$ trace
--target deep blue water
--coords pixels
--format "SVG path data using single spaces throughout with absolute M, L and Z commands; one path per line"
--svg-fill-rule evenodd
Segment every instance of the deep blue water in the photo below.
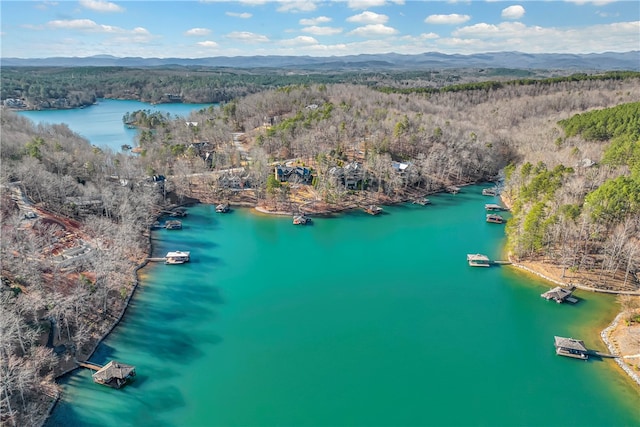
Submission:
M 136 129 L 129 129 L 122 123 L 122 118 L 126 113 L 141 110 L 159 111 L 174 116 L 187 117 L 191 112 L 206 108 L 214 104 L 190 104 L 174 103 L 153 105 L 137 101 L 123 100 L 100 99 L 96 104 L 82 109 L 62 110 L 19 111 L 19 114 L 30 119 L 36 124 L 43 123 L 57 124 L 64 123 L 68 125 L 71 130 L 88 139 L 91 144 L 104 148 L 109 148 L 114 151 L 120 151 L 123 144 L 134 146 L 134 138 L 136 134 Z

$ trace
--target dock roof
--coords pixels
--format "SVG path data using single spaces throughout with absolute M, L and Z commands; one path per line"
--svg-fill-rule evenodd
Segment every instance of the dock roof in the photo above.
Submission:
M 135 367 L 130 365 L 123 364 L 116 361 L 111 361 L 103 367 L 92 375 L 94 379 L 99 381 L 108 382 L 114 379 L 125 379 L 131 375 L 135 371 Z
M 558 286 L 542 294 L 543 297 L 553 298 L 564 299 L 572 294 L 572 291 L 568 289 Z
M 568 338 L 555 336 L 555 344 L 556 348 L 560 347 L 561 348 L 570 349 L 582 352 L 586 352 L 588 351 L 582 340 L 577 340 L 572 338 Z

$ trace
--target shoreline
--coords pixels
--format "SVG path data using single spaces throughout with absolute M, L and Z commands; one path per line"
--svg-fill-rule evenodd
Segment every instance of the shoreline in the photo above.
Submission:
M 134 280 L 132 288 L 127 297 L 124 303 L 121 311 L 118 317 L 107 330 L 96 342 L 86 357 L 86 361 L 89 361 L 98 348 L 109 336 L 121 322 L 125 315 L 132 299 L 136 291 L 140 284 L 139 270 L 147 266 L 149 262 L 148 259 L 151 255 L 153 250 L 152 245 L 151 233 L 149 232 L 147 236 L 147 253 L 143 261 L 139 263 L 133 268 L 132 273 Z M 44 419 L 40 426 L 43 427 L 48 421 L 60 400 L 62 395 L 62 390 L 56 390 L 56 395 L 50 403 Z M 77 365 L 67 369 L 55 376 L 54 380 L 58 385 L 58 380 L 70 374 L 76 370 L 83 367 Z
M 100 345 L 113 331 L 120 323 L 124 317 L 131 301 L 140 283 L 138 271 L 148 265 L 148 258 L 152 253 L 152 242 L 150 231 L 147 236 L 148 243 L 146 256 L 144 260 L 135 266 L 132 272 L 134 277 L 134 284 L 124 304 L 120 314 L 116 320 L 106 332 L 99 339 L 88 354 L 86 360 L 90 359 Z M 640 291 L 619 291 L 599 289 L 577 284 L 568 284 L 544 274 L 534 268 L 512 262 L 510 265 L 522 271 L 532 274 L 552 283 L 565 287 L 572 286 L 582 290 L 610 294 L 640 295 Z M 279 216 L 289 216 L 294 215 L 294 211 L 272 211 L 263 206 L 245 201 L 237 201 L 232 203 L 237 206 L 251 209 L 261 214 Z M 606 328 L 601 331 L 600 336 L 611 354 L 616 354 L 617 348 L 608 340 L 609 335 L 617 326 L 624 313 L 620 312 Z M 311 216 L 330 216 L 357 209 L 357 206 L 348 205 L 344 206 L 336 206 L 332 209 L 318 211 L 304 212 Z M 640 386 L 640 375 L 624 362 L 622 357 L 618 357 L 614 360 L 633 382 Z M 62 395 L 62 391 L 57 391 L 51 403 L 41 426 L 44 426 L 55 409 Z M 55 376 L 56 381 L 80 368 L 80 366 L 74 366 Z M 198 199 L 194 199 L 182 205 L 199 204 L 208 204 L 214 207 L 217 203 L 209 201 L 202 201 Z M 384 204 L 396 204 L 407 203 L 408 199 L 394 201 L 388 200 Z M 474 184 L 463 184 L 465 186 Z
M 579 289 L 596 293 L 625 295 L 640 295 L 639 291 L 622 291 L 604 290 L 576 284 L 569 284 L 548 276 L 534 268 L 517 263 L 509 264 L 519 270 L 529 273 L 554 284 L 564 287 L 574 286 Z M 611 334 L 618 326 L 625 312 L 620 311 L 614 318 L 600 333 L 600 340 L 604 343 L 610 354 L 619 354 L 618 347 L 614 345 L 609 338 Z M 631 366 L 624 362 L 624 357 L 620 356 L 613 359 L 619 367 L 630 379 L 633 382 L 640 386 L 640 373 L 634 371 Z

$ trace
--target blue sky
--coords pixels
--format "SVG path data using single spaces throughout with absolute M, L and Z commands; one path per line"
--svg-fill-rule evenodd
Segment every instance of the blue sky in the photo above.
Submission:
M 368 0 L 320 1 L 277 0 L 127 1 L 90 0 L 70 1 L 2 1 L 0 5 L 1 25 L 0 36 L 2 57 L 36 58 L 60 56 L 82 57 L 101 54 L 119 56 L 198 58 L 216 56 L 282 55 L 337 56 L 354 54 L 393 52 L 407 54 L 434 52 L 466 54 L 501 51 L 517 51 L 529 53 L 596 53 L 608 51 L 621 52 L 640 49 L 640 1 L 587 0 L 506 2 L 493 0 L 451 1 Z

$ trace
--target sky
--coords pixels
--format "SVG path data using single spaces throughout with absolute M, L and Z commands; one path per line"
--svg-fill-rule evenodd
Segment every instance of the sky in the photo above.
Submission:
M 1 0 L 0 58 L 84 57 L 96 55 L 111 55 L 119 57 L 195 58 L 224 56 L 279 55 L 304 55 L 320 57 L 383 53 L 418 54 L 428 52 L 451 54 L 468 54 L 504 51 L 517 51 L 527 53 L 586 53 L 640 51 L 640 1 L 593 0 L 523 1 L 467 0 L 434 1 L 416 0 L 334 0 L 330 1 L 268 0 L 114 1 L 102 0 L 14 1 Z

